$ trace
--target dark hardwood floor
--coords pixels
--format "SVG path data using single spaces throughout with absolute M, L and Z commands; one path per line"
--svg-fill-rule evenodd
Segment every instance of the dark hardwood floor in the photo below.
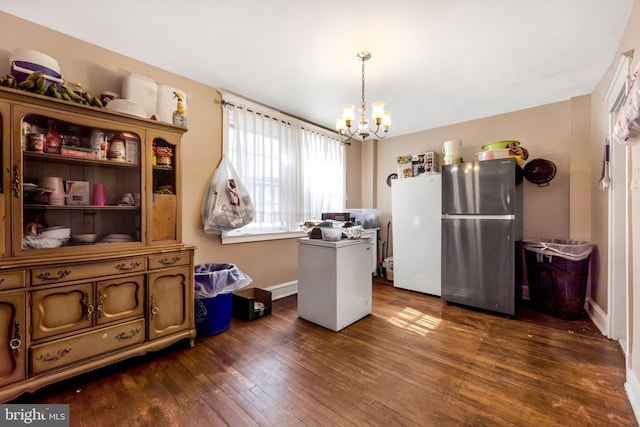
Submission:
M 409 426 L 628 426 L 638 425 L 624 390 L 625 365 L 618 343 L 604 338 L 587 317 L 567 322 L 521 307 L 515 319 L 448 305 L 439 298 L 396 289 L 384 279 L 374 280 L 373 314 L 337 333 L 298 318 L 295 296 L 274 301 L 272 314 L 249 323 L 234 319 L 228 331 L 196 340 L 196 347 L 190 350 L 186 342 L 158 352 L 83 375 L 20 397 L 12 403 L 70 403 L 71 426 L 331 426 L 342 425 Z

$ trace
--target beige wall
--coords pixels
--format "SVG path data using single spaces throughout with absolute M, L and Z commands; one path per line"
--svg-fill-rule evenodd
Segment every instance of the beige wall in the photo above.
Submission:
M 448 126 L 383 140 L 378 143 L 377 207 L 382 211 L 382 235 L 386 236 L 386 225 L 391 218 L 391 189 L 386 184 L 386 177 L 391 173 L 396 173 L 396 156 L 428 151 L 442 152 L 442 142 L 453 139 L 461 140 L 463 145 L 462 153 L 463 159 L 469 161 L 475 159 L 474 153 L 481 151 L 482 145 L 495 140 L 518 140 L 530 153 L 529 160 L 536 158 L 544 158 L 552 161 L 557 166 L 557 174 L 548 187 L 540 187 L 525 180 L 524 187 L 524 238 L 542 237 L 563 238 L 570 238 L 569 215 L 570 176 L 572 137 L 572 119 L 588 129 L 589 112 L 582 107 L 576 111 L 573 101 L 566 101 L 510 113 Z M 578 98 L 577 103 L 582 106 L 586 100 Z M 588 141 L 584 140 L 583 144 L 587 147 Z
M 241 270 L 253 278 L 253 285 L 263 287 L 297 280 L 297 250 L 295 238 L 266 242 L 222 245 L 218 236 L 208 235 L 203 232 L 200 216 L 200 208 L 203 195 L 213 172 L 221 158 L 221 117 L 220 96 L 216 89 L 185 78 L 31 23 L 4 13 L 0 11 L 0 76 L 9 73 L 9 57 L 14 48 L 28 48 L 47 53 L 59 62 L 65 80 L 81 82 L 90 93 L 97 94 L 105 90 L 120 92 L 122 76 L 132 72 L 154 79 L 158 83 L 165 84 L 184 90 L 188 95 L 188 130 L 183 139 L 183 242 L 197 246 L 196 262 L 227 262 L 236 264 Z M 349 202 L 351 207 L 359 207 L 361 194 L 360 158 L 352 154 L 348 159 L 348 178 Z
M 634 308 L 640 305 L 640 263 L 636 254 L 640 254 L 640 194 L 637 188 L 629 190 L 630 203 L 629 216 L 631 224 L 631 283 L 628 290 L 629 296 L 628 312 L 630 327 L 630 332 L 627 344 L 629 356 L 628 363 L 627 389 L 631 395 L 634 409 L 638 410 L 640 403 L 640 352 L 637 348 L 640 341 L 640 312 Z M 640 2 L 636 0 L 620 44 L 616 57 L 612 59 L 612 68 L 607 72 L 593 92 L 592 99 L 591 151 L 593 155 L 591 166 L 592 179 L 596 179 L 599 172 L 598 158 L 602 145 L 602 136 L 608 132 L 608 105 L 603 101 L 606 91 L 611 80 L 614 67 L 621 53 L 634 49 L 635 53 L 631 66 L 633 71 L 640 61 Z M 593 190 L 591 207 L 592 213 L 592 237 L 601 247 L 606 247 L 608 235 L 607 223 L 608 219 L 607 210 L 608 204 L 607 193 Z M 640 144 L 630 149 L 630 172 L 640 166 Z M 606 283 L 606 256 L 601 256 L 600 280 Z

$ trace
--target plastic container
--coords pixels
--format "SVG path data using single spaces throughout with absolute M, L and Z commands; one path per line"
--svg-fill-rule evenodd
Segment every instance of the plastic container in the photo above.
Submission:
M 593 246 L 590 242 L 556 239 L 539 239 L 524 241 L 525 258 L 529 288 L 529 292 L 531 307 L 537 311 L 564 319 L 574 319 L 583 314 L 589 270 L 590 258 Z
M 232 293 L 220 294 L 212 298 L 206 298 L 196 299 L 194 312 L 195 316 L 195 324 L 197 336 L 204 337 L 214 335 L 222 332 L 230 328 L 232 307 Z
M 26 80 L 29 75 L 35 71 L 40 70 L 44 71 L 45 78 L 48 82 L 56 85 L 59 90 L 63 80 L 58 62 L 53 58 L 43 53 L 34 50 L 26 49 L 15 49 L 12 53 L 10 60 L 11 68 L 11 73 L 15 78 L 18 83 Z
M 348 209 L 347 212 L 349 212 L 354 220 L 355 225 L 360 225 L 365 229 L 380 228 L 380 210 L 376 209 Z
M 250 283 L 252 279 L 247 275 L 243 273 L 233 264 L 206 263 L 208 264 L 196 264 L 195 269 L 195 305 L 194 310 L 196 331 L 198 336 L 203 337 L 213 335 L 227 330 L 230 326 L 232 309 L 232 292 Z
M 322 239 L 328 241 L 337 241 L 341 240 L 342 236 L 342 228 L 334 227 L 320 227 L 321 231 Z

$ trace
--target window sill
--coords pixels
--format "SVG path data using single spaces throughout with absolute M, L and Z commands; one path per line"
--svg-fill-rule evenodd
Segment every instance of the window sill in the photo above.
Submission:
M 307 233 L 303 231 L 295 231 L 291 232 L 283 232 L 259 234 L 250 234 L 227 236 L 223 233 L 221 237 L 222 244 L 230 244 L 250 242 L 265 241 L 285 239 L 298 238 L 306 237 Z

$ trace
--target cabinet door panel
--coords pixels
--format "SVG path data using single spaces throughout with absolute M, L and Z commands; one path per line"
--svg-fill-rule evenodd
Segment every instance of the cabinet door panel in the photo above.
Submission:
M 97 305 L 97 324 L 103 324 L 128 318 L 141 317 L 144 315 L 144 276 L 141 275 L 98 282 L 97 294 L 98 298 Z
M 188 328 L 191 310 L 193 306 L 192 291 L 192 272 L 190 268 L 172 269 L 150 274 L 149 279 L 149 340 L 180 331 Z
M 93 298 L 92 283 L 56 288 L 33 292 L 31 313 L 32 319 L 32 339 L 35 340 L 92 326 Z
M 22 293 L 0 296 L 0 386 L 23 380 L 25 379 L 26 343 L 25 316 L 25 294 Z
M 10 250 L 11 222 L 7 216 L 10 211 L 13 189 L 13 181 L 14 177 L 11 166 L 10 108 L 10 104 L 4 102 L 0 102 L 0 166 L 3 172 L 0 184 L 0 229 L 6 237 L 0 241 L 0 259 L 10 255 Z
M 181 241 L 181 217 L 179 207 L 181 203 L 180 160 L 181 153 L 180 138 L 179 134 L 170 134 L 161 132 L 151 131 L 147 134 L 148 140 L 152 140 L 152 147 L 148 147 L 154 152 L 150 156 L 153 160 L 148 179 L 151 184 L 152 190 L 147 219 L 149 225 L 148 244 L 160 244 L 175 241 Z

